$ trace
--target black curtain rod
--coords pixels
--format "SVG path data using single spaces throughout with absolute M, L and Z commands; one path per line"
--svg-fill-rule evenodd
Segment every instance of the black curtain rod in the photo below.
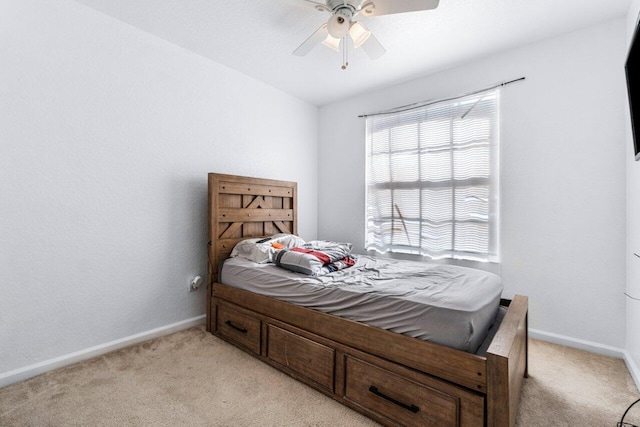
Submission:
M 449 101 L 472 95 L 503 86 L 520 81 L 525 80 L 525 77 L 521 77 L 516 79 L 500 83 L 486 88 L 461 95 L 449 98 L 434 100 L 420 102 L 398 107 L 392 109 L 374 113 L 364 114 L 357 116 L 360 118 L 381 115 L 396 113 L 407 111 L 414 109 L 420 108 L 426 106 L 445 101 Z

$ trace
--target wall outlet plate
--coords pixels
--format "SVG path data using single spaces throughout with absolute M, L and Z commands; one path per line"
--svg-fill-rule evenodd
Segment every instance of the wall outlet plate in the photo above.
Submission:
M 198 275 L 193 278 L 189 284 L 189 292 L 195 291 L 196 290 L 202 285 L 203 281 L 202 277 Z

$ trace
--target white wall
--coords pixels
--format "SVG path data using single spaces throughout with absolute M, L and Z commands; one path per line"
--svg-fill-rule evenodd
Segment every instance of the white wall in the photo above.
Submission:
M 320 156 L 318 233 L 320 238 L 343 239 L 353 242 L 357 250 L 363 251 L 364 236 L 365 169 L 364 120 L 357 115 L 425 100 L 458 95 L 499 82 L 525 76 L 526 80 L 503 88 L 501 102 L 501 225 L 502 260 L 500 265 L 484 265 L 502 276 L 505 287 L 504 295 L 524 294 L 530 297 L 530 326 L 538 331 L 617 348 L 625 347 L 625 161 L 630 151 L 624 144 L 624 78 L 623 69 L 625 22 L 620 19 L 534 44 L 453 69 L 323 107 L 320 111 L 320 148 L 331 155 Z
M 206 274 L 206 224 L 207 172 L 218 172 L 291 180 L 299 182 L 300 234 L 309 240 L 316 237 L 318 109 L 266 85 L 69 0 L 0 0 L 0 374 L 204 314 L 205 289 L 187 293 L 187 283 L 195 274 Z
M 627 272 L 626 288 L 629 295 L 640 298 L 640 259 L 633 254 L 640 254 L 640 163 L 634 160 L 633 142 L 630 122 L 628 112 L 625 116 L 626 141 L 625 148 L 625 156 L 627 163 L 627 243 L 626 250 Z M 626 302 L 627 324 L 627 349 L 631 357 L 630 370 L 634 376 L 636 383 L 640 385 L 640 301 L 627 298 Z M 629 44 L 635 28 L 640 10 L 640 0 L 635 0 L 631 5 L 627 17 L 627 42 L 625 46 Z

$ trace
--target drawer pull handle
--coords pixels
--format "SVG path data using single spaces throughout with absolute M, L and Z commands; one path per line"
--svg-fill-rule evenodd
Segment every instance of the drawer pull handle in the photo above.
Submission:
M 226 323 L 225 324 L 234 329 L 242 333 L 247 333 L 248 331 L 247 329 L 239 327 L 235 325 L 229 320 L 228 320 L 224 322 Z
M 397 400 L 391 397 L 386 395 L 378 390 L 378 388 L 373 385 L 369 387 L 369 391 L 374 394 L 397 405 L 414 413 L 417 413 L 420 408 L 412 404 L 408 405 Z

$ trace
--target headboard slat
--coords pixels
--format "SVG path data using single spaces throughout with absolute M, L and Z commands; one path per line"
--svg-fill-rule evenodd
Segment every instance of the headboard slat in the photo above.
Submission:
M 273 223 L 278 229 L 281 233 L 294 234 L 288 227 L 286 224 L 280 221 L 274 221 L 274 223 Z
M 248 183 L 238 183 L 226 181 L 219 183 L 219 188 L 218 190 L 219 194 L 234 194 L 251 195 L 268 196 L 289 197 L 293 197 L 293 189 L 287 185 L 282 186 L 266 185 L 260 185 Z
M 219 239 L 228 239 L 234 237 L 239 231 L 241 235 L 243 223 L 241 222 L 235 222 L 237 223 L 232 223 L 228 224 L 228 226 L 222 233 L 219 237 Z
M 233 222 L 253 222 L 276 221 L 290 221 L 293 217 L 293 209 L 280 209 L 248 208 L 235 209 L 223 208 L 218 211 L 218 221 Z

